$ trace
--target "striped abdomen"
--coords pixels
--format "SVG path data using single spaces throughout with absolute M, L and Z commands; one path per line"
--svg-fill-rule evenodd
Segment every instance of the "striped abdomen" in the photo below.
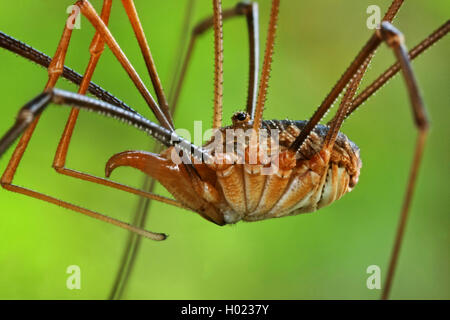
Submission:
M 240 220 L 249 221 L 254 221 L 314 211 L 323 207 L 342 197 L 345 193 L 351 191 L 357 182 L 361 165 L 358 147 L 340 132 L 331 153 L 322 149 L 323 141 L 328 131 L 328 127 L 320 125 L 314 130 L 301 150 L 299 159 L 284 159 L 287 155 L 287 149 L 305 125 L 307 121 L 286 121 L 265 121 L 263 125 L 265 129 L 279 129 L 279 143 L 275 155 L 265 164 L 250 164 L 243 154 L 235 153 L 236 159 L 245 159 L 244 163 L 215 166 L 208 167 L 215 172 L 215 181 L 210 180 L 220 193 L 220 200 L 213 204 L 222 213 L 226 223 L 234 223 Z M 263 174 L 262 170 L 273 166 L 275 156 L 279 164 L 273 174 Z M 235 125 L 221 129 L 225 137 L 225 130 L 240 128 Z M 267 139 L 274 139 L 270 135 Z M 274 144 L 273 140 L 269 145 Z

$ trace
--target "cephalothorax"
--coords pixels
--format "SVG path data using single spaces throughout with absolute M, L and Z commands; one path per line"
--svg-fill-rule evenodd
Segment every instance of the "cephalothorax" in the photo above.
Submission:
M 242 2 L 232 8 L 222 11 L 220 0 L 213 0 L 213 15 L 195 26 L 172 96 L 167 99 L 160 80 L 142 27 L 133 0 L 121 0 L 137 38 L 157 96 L 155 100 L 108 29 L 112 0 L 105 0 L 99 16 L 88 0 L 79 0 L 68 20 L 53 59 L 5 34 L 0 32 L 0 46 L 48 68 L 49 77 L 44 91 L 21 109 L 15 123 L 0 140 L 0 156 L 4 153 L 21 134 L 22 136 L 1 179 L 1 184 L 5 189 L 49 202 L 121 227 L 154 240 L 165 240 L 165 234 L 151 232 L 124 222 L 36 191 L 13 184 L 13 179 L 42 112 L 51 103 L 73 107 L 55 156 L 53 166 L 58 173 L 100 184 L 180 207 L 190 209 L 216 224 L 234 223 L 240 220 L 253 221 L 313 211 L 331 203 L 353 188 L 358 180 L 361 163 L 357 146 L 339 131 L 344 120 L 367 99 L 401 69 L 406 83 L 418 133 L 416 150 L 384 292 L 384 298 L 388 294 L 428 129 L 427 115 L 410 62 L 434 43 L 446 35 L 450 29 L 450 21 L 446 22 L 421 43 L 408 52 L 402 35 L 391 23 L 405 0 L 393 0 L 381 23 L 308 121 L 263 121 L 263 115 L 271 67 L 280 0 L 273 0 L 263 63 L 259 78 L 259 36 L 258 7 L 255 2 Z M 112 156 L 106 164 L 106 177 L 119 166 L 132 166 L 158 180 L 174 196 L 175 200 L 156 195 L 151 190 L 141 190 L 66 167 L 67 152 L 80 110 L 90 110 L 124 121 L 149 134 L 167 148 L 164 152 L 126 151 Z M 210 28 L 214 29 L 215 74 L 214 81 L 214 110 L 213 127 L 219 135 L 202 147 L 194 145 L 177 135 L 172 117 L 196 38 Z M 247 21 L 249 45 L 249 80 L 246 110 L 235 114 L 230 127 L 222 127 L 223 65 L 222 21 L 236 16 L 244 16 Z M 90 81 L 106 44 L 120 63 L 158 120 L 159 124 L 152 122 L 109 93 Z M 65 59 L 75 20 L 80 11 L 96 30 L 90 49 L 91 57 L 83 76 L 64 66 Z M 393 51 L 398 61 L 357 96 L 356 91 L 376 50 L 384 41 Z M 227 129 L 252 129 L 252 134 L 241 142 L 225 139 L 218 144 L 218 136 L 225 137 Z M 81 86 L 77 94 L 53 88 L 61 76 Z M 318 124 L 342 92 L 344 93 L 335 116 L 326 126 Z M 173 156 L 180 153 L 193 161 L 175 162 Z M 268 156 L 252 158 L 263 149 L 265 144 L 269 151 Z M 278 129 L 277 139 L 271 133 L 262 138 L 261 132 Z M 240 151 L 227 152 L 228 145 L 241 147 Z M 100 100 L 85 97 L 88 91 Z M 225 151 L 218 152 L 216 148 L 221 143 Z

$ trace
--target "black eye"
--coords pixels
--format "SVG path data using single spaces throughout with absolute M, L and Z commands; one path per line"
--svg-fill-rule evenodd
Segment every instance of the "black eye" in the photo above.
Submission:
M 246 118 L 246 114 L 241 112 L 242 113 L 238 113 L 236 116 L 237 120 L 242 121 L 244 121 Z

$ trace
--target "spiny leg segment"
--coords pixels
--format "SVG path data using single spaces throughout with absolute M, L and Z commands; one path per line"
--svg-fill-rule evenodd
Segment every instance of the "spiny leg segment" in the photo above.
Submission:
M 68 149 L 79 112 L 75 107 L 71 112 L 57 149 L 53 164 L 53 166 L 57 172 L 80 179 L 91 182 L 114 188 L 152 199 L 162 201 L 169 204 L 182 207 L 180 203 L 177 201 L 156 195 L 151 191 L 145 191 L 134 188 L 115 182 L 111 180 L 74 170 L 65 167 Z M 149 49 L 148 44 L 134 6 L 133 1 L 124 1 L 123 3 L 134 29 L 143 53 L 144 58 L 158 98 L 158 102 L 163 106 L 162 109 L 166 115 L 167 103 L 162 86 L 157 73 L 156 68 Z M 104 49 L 104 40 L 99 32 L 97 31 L 91 44 L 90 49 L 91 57 L 78 92 L 80 94 L 85 94 L 96 66 Z M 101 15 L 102 21 L 107 25 L 113 0 L 105 0 Z M 168 117 L 172 124 L 171 116 Z
M 406 83 L 411 105 L 418 134 L 409 178 L 401 212 L 400 219 L 392 253 L 385 285 L 383 289 L 382 299 L 387 299 L 389 295 L 397 262 L 407 220 L 419 168 L 427 136 L 429 125 L 428 118 L 423 100 L 419 90 L 418 84 L 413 72 L 406 47 L 404 43 L 404 37 L 397 29 L 387 22 L 382 22 L 379 32 L 379 36 L 392 48 L 399 63 Z
M 256 2 L 239 2 L 235 7 L 223 10 L 222 15 L 222 20 L 225 21 L 234 17 L 245 15 L 247 23 L 247 28 L 249 39 L 249 74 L 247 100 L 246 108 L 248 114 L 253 115 L 255 108 L 257 92 L 259 65 L 259 31 L 258 6 Z M 173 93 L 171 96 L 171 107 L 176 108 L 183 83 L 196 43 L 199 37 L 214 26 L 214 22 L 213 17 L 209 17 L 196 24 L 192 31 L 187 50 L 183 61 L 178 79 L 174 82 Z
M 19 134 L 25 130 L 1 179 L 1 184 L 5 189 L 52 203 L 65 208 L 74 210 L 75 211 L 129 230 L 150 238 L 157 240 L 165 239 L 165 235 L 150 232 L 130 225 L 124 222 L 105 216 L 101 214 L 72 204 L 41 193 L 12 184 L 15 173 L 35 129 L 39 119 L 40 111 L 35 109 L 42 103 L 47 104 L 51 101 L 46 93 L 32 100 L 25 112 L 21 112 L 16 123 L 13 127 L 0 141 L 0 151 L 4 151 L 16 138 L 11 135 Z M 72 31 L 66 24 L 62 36 L 53 59 L 48 69 L 49 79 L 44 89 L 47 90 L 53 88 L 63 71 L 65 57 Z M 38 111 L 36 115 L 33 115 L 33 111 Z
M 222 126 L 223 93 L 223 32 L 222 11 L 221 0 L 213 0 L 213 7 L 214 43 L 215 61 L 214 84 L 214 106 L 213 129 L 220 129 Z
M 385 285 L 383 289 L 382 299 L 388 298 L 400 249 L 418 171 L 427 135 L 429 125 L 425 107 L 414 74 L 412 70 L 408 52 L 404 44 L 404 39 L 402 34 L 390 24 L 403 1 L 394 0 L 378 30 L 374 34 L 364 47 L 319 108 L 317 110 L 290 148 L 294 151 L 299 150 L 311 131 L 330 107 L 339 93 L 347 87 L 347 91 L 337 112 L 330 124 L 330 130 L 325 143 L 332 146 L 334 136 L 338 131 L 346 116 L 351 113 L 355 93 L 369 62 L 380 43 L 384 41 L 392 48 L 398 61 L 398 66 L 402 71 L 410 99 L 418 134 L 410 175 L 400 217 L 400 220 L 392 253 Z M 436 38 L 443 36 L 446 24 L 437 31 L 438 35 Z M 375 92 L 377 84 L 368 87 Z M 396 65 L 388 70 L 395 71 Z
M 108 46 L 127 73 L 157 118 L 161 125 L 169 129 L 173 130 L 173 125 L 161 108 L 156 102 L 135 70 L 105 24 L 96 12 L 93 6 L 86 0 L 81 0 L 76 2 L 76 4 L 80 9 L 82 13 L 91 23 L 95 29 L 101 36 L 102 38 Z
M 108 296 L 108 300 L 120 300 L 128 284 L 128 280 L 132 273 L 136 259 L 138 255 L 142 239 L 142 237 L 132 232 L 129 232 L 116 275 L 112 287 Z M 132 224 L 140 227 L 144 227 L 148 217 L 151 203 L 151 198 L 140 197 L 133 216 Z M 185 47 L 186 38 L 186 33 L 189 28 L 195 1 L 189 0 L 185 14 L 182 30 L 176 57 L 180 58 Z M 176 108 L 173 104 L 173 94 L 175 85 L 180 67 L 181 59 L 179 59 L 174 66 L 172 74 L 172 80 L 168 97 L 169 111 L 173 119 Z M 153 192 L 154 188 L 156 184 L 156 180 L 145 174 L 142 185 L 142 189 L 148 192 Z M 161 150 L 161 145 L 153 143 L 152 150 L 153 153 L 159 153 Z M 157 95 L 159 101 L 159 96 Z
M 25 131 L 18 146 L 20 151 L 24 151 L 22 139 L 27 136 L 28 131 L 35 128 L 36 121 L 47 106 L 51 103 L 58 105 L 75 107 L 95 112 L 118 119 L 139 129 L 153 136 L 154 138 L 167 147 L 175 146 L 186 152 L 199 155 L 207 160 L 209 156 L 202 149 L 195 146 L 189 142 L 178 136 L 172 131 L 160 126 L 133 112 L 128 111 L 102 101 L 96 100 L 88 97 L 63 90 L 48 88 L 41 94 L 24 106 L 19 113 L 16 122 L 11 129 L 0 141 L 0 150 L 6 150 L 25 129 Z M 135 227 L 123 222 L 86 209 L 34 191 L 10 184 L 15 170 L 11 172 L 7 170 L 3 176 L 1 181 L 4 188 L 37 198 L 87 215 L 123 228 L 152 239 L 157 240 L 164 240 L 165 234 L 157 234 Z M 12 161 L 17 159 L 13 157 Z
M 89 16 L 97 31 L 91 46 L 91 59 L 86 72 L 85 79 L 81 84 L 79 92 L 84 94 L 90 83 L 90 79 L 103 49 L 103 40 L 105 40 L 126 70 L 141 93 L 154 111 L 157 109 L 151 102 L 153 101 L 150 95 L 140 79 L 110 34 L 103 21 L 99 20 L 98 16 L 87 1 L 78 1 L 77 5 L 84 5 L 84 14 Z M 181 206 L 178 202 L 162 197 L 147 193 L 103 179 L 69 169 L 64 168 L 65 161 L 67 150 L 70 140 L 70 136 L 73 130 L 78 113 L 78 109 L 74 109 L 71 114 L 56 155 L 55 160 L 55 169 L 59 172 L 75 177 L 113 187 L 145 196 L 154 199 L 178 206 Z M 58 49 L 57 54 L 62 60 L 53 59 L 50 67 L 58 62 L 58 69 L 64 68 L 64 63 L 63 59 L 69 43 L 71 32 L 67 27 L 65 33 L 63 50 Z M 111 1 L 105 1 L 104 7 L 102 12 L 103 20 L 107 20 L 108 18 L 111 5 Z M 136 26 L 136 17 L 133 22 L 133 12 L 128 8 L 127 12 L 131 20 L 137 36 L 142 29 Z M 148 67 L 153 64 L 153 68 L 156 72 L 153 62 L 148 60 L 151 56 L 147 55 L 146 63 Z M 14 133 L 10 132 L 5 137 L 9 139 L 14 138 Z M 146 42 L 141 41 L 141 49 L 144 53 Z M 2 142 L 3 147 L 8 144 L 4 138 Z M 164 118 L 161 115 L 155 112 L 158 119 Z M 124 6 L 129 5 L 130 2 L 124 0 Z M 153 70 L 149 68 L 151 76 Z M 8 185 L 7 180 L 4 184 Z M 18 129 L 16 125 L 14 129 Z
M 74 209 L 73 208 L 84 209 L 27 189 L 12 185 L 13 177 L 38 121 L 38 117 L 35 121 L 24 134 L 2 178 L 2 186 L 12 191 L 18 192 L 44 200 Z M 55 57 L 49 65 L 49 80 L 47 84 L 46 89 L 54 87 L 57 80 L 64 70 L 64 61 L 72 32 L 71 28 L 66 25 L 60 43 L 55 54 Z M 81 84 L 80 93 L 85 93 L 90 83 L 90 79 L 103 49 L 103 42 L 98 31 L 91 46 L 91 59 L 86 72 L 85 80 Z M 70 136 L 64 134 L 55 161 L 57 170 L 82 179 L 98 182 L 98 178 L 72 171 L 65 171 L 61 169 L 64 164 Z M 116 56 L 123 58 L 121 62 L 129 73 L 131 78 L 137 85 L 147 102 L 153 101 L 150 95 L 132 67 L 127 61 L 117 44 L 110 36 L 110 46 L 113 46 L 116 52 Z M 151 194 L 129 188 L 128 191 L 151 197 L 164 202 L 180 206 L 178 202 L 158 196 L 155 197 Z M 65 133 L 71 135 L 77 117 L 78 111 L 74 109 L 69 118 Z M 108 19 L 111 5 L 111 0 L 105 0 L 102 15 L 105 21 Z M 122 189 L 127 189 L 127 187 L 112 183 L 108 185 Z M 7 146 L 12 141 L 7 141 L 2 138 L 3 147 Z M 14 136 L 14 132 L 10 132 L 5 137 L 9 139 Z M 158 235 L 154 234 L 153 238 L 163 239 L 164 235 Z M 22 129 L 16 125 L 13 130 Z M 108 184 L 108 181 L 103 180 L 104 184 Z M 158 110 L 156 105 L 152 110 Z M 173 124 L 164 123 L 170 127 Z M 161 115 L 160 119 L 165 119 Z M 90 14 L 95 16 L 91 11 Z M 84 4 L 86 2 L 80 1 Z
M 383 21 L 379 30 L 376 34 L 380 39 L 388 44 L 393 50 L 397 59 L 405 80 L 414 116 L 415 124 L 418 130 L 418 134 L 410 176 L 408 180 L 407 187 L 393 250 L 390 261 L 385 285 L 383 288 L 382 299 L 388 299 L 401 245 L 414 189 L 427 135 L 429 124 L 425 106 L 418 87 L 417 81 L 414 75 L 408 53 L 404 41 L 403 35 L 387 21 Z M 367 59 L 350 82 L 341 104 L 336 115 L 330 123 L 330 130 L 326 140 L 326 144 L 332 141 L 330 134 L 332 132 L 337 133 L 345 118 L 351 111 L 354 95 L 363 75 L 361 71 L 367 69 Z
M 262 118 L 264 107 L 266 101 L 266 97 L 270 75 L 274 47 L 277 24 L 279 12 L 280 0 L 273 0 L 272 4 L 267 37 L 265 52 L 262 68 L 257 100 L 253 119 L 254 123 L 253 128 L 256 133 L 259 132 L 259 128 L 261 127 Z
M 400 62 L 397 62 L 392 65 L 375 80 L 362 91 L 358 96 L 353 99 L 352 105 L 347 115 L 347 117 L 355 111 L 359 107 L 370 97 L 385 84 L 394 76 L 401 70 Z M 450 30 L 450 19 L 442 25 L 428 36 L 422 41 L 409 51 L 409 60 L 412 61 L 438 41 L 444 37 Z
M 336 84 L 321 104 L 316 110 L 308 122 L 306 126 L 291 145 L 289 149 L 295 152 L 297 152 L 308 137 L 311 132 L 330 108 L 338 97 L 341 92 L 345 89 L 355 73 L 357 72 L 367 59 L 371 57 L 382 41 L 375 32 L 363 47 Z M 382 21 L 387 21 L 391 22 L 397 13 L 404 0 L 394 0 Z
M 184 19 L 179 47 L 176 57 L 180 60 L 174 64 L 173 77 L 168 98 L 171 113 L 173 118 L 177 105 L 177 102 L 186 72 L 195 43 L 199 36 L 203 34 L 213 26 L 213 16 L 207 18 L 196 24 L 191 33 L 191 35 L 184 59 L 180 59 L 185 46 L 193 10 L 195 0 L 188 1 Z M 223 10 L 223 22 L 233 17 L 245 15 L 246 17 L 249 36 L 250 61 L 249 66 L 249 81 L 247 99 L 247 111 L 249 115 L 253 113 L 256 100 L 258 70 L 259 52 L 258 39 L 259 35 L 258 12 L 258 7 L 256 2 L 240 2 L 235 7 Z M 125 289 L 134 266 L 142 238 L 137 234 L 130 232 L 118 272 L 108 299 L 120 299 Z M 140 198 L 132 225 L 143 227 L 147 217 L 151 199 L 147 198 Z M 151 192 L 155 185 L 155 180 L 146 175 L 144 183 L 144 190 Z M 160 149 L 158 145 L 155 145 L 152 152 L 157 153 Z
M 47 69 L 51 65 L 52 58 L 47 55 L 16 39 L 0 31 L 0 47 L 5 49 L 39 65 Z M 135 112 L 134 110 L 125 103 L 101 87 L 91 81 L 88 88 L 89 93 L 101 100 L 117 106 L 127 110 Z M 83 76 L 69 67 L 64 66 L 61 76 L 72 83 L 79 86 L 82 82 Z

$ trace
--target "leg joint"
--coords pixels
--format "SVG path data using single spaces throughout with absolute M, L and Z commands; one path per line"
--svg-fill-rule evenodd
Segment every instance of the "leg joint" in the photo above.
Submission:
M 377 29 L 376 33 L 378 37 L 384 41 L 391 47 L 397 47 L 404 44 L 404 37 L 402 33 L 390 23 L 384 20 L 381 24 L 380 29 Z
M 430 122 L 427 117 L 426 115 L 422 115 L 418 117 L 417 116 L 415 121 L 418 128 L 421 132 L 426 132 L 429 130 L 430 126 Z
M 0 183 L 3 188 L 7 190 L 10 190 L 9 186 L 10 188 L 12 181 L 12 180 L 6 172 L 5 172 L 1 178 Z
M 238 2 L 236 6 L 236 12 L 239 14 L 243 15 L 247 15 L 252 12 L 252 8 L 257 5 L 255 2 Z

